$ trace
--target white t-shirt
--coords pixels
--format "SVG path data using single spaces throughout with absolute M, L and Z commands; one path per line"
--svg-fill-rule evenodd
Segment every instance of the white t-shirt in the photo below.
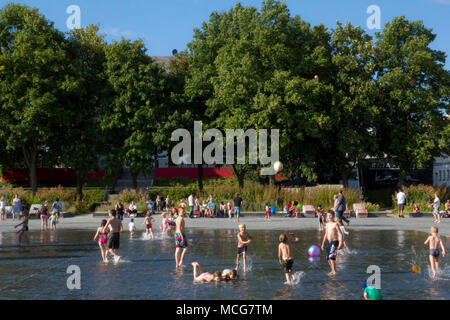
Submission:
M 135 231 L 135 223 L 134 222 L 130 222 L 129 225 L 129 230 L 131 231 Z
M 6 207 L 6 202 L 7 201 L 3 200 L 1 201 L 0 202 L 0 209 L 5 209 Z
M 137 205 L 136 204 L 134 205 L 130 204 L 129 209 L 130 210 L 137 210 Z
M 433 207 L 435 211 L 438 211 L 440 207 L 440 199 L 437 197 L 436 197 L 433 202 L 434 202 L 434 203 Z
M 194 206 L 194 198 L 191 194 L 188 199 L 189 203 L 189 206 Z
M 399 192 L 397 195 L 398 204 L 406 204 L 406 194 L 403 192 Z

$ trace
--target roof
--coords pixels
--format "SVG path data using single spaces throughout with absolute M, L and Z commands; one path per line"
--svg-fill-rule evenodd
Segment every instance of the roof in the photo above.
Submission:
M 164 67 L 168 67 L 170 63 L 170 61 L 175 59 L 175 57 L 173 56 L 151 56 L 153 57 L 150 57 L 154 59 L 156 63 L 163 65 Z

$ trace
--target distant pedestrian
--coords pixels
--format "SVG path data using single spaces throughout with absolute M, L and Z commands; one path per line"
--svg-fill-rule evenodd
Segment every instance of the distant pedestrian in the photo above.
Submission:
M 440 213 L 439 211 L 441 203 L 437 193 L 435 193 L 434 196 L 435 197 L 431 205 L 429 206 L 433 208 L 433 210 L 434 222 L 439 223 L 441 222 Z
M 344 213 L 346 209 L 346 200 L 343 194 L 343 192 L 341 189 L 337 198 L 337 205 L 336 210 L 338 214 L 338 218 L 346 222 L 348 226 L 350 224 L 349 220 L 343 216 Z
M 239 222 L 239 217 L 241 213 L 241 207 L 243 199 L 240 197 L 239 193 L 236 193 L 235 197 L 233 201 L 234 201 L 234 220 L 235 222 Z
M 398 212 L 399 218 L 404 218 L 404 210 L 406 203 L 406 195 L 401 188 L 397 194 Z

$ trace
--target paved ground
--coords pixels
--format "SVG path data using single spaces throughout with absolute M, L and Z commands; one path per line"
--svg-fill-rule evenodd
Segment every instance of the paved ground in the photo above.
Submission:
M 378 217 L 374 218 L 350 218 L 350 229 L 361 230 L 415 230 L 429 232 L 430 227 L 434 225 L 432 217 L 410 218 L 400 219 L 396 217 Z M 266 222 L 263 217 L 245 217 L 240 219 L 240 223 L 245 223 L 249 230 L 296 230 L 317 228 L 317 220 L 314 218 L 288 218 L 276 217 L 272 218 L 270 222 Z M 71 229 L 96 230 L 103 218 L 99 217 L 93 218 L 91 214 L 70 218 L 63 218 L 57 226 L 58 229 Z M 197 219 L 186 219 L 186 227 L 191 228 L 214 229 L 237 229 L 238 224 L 229 219 L 221 218 L 199 218 Z M 10 232 L 14 231 L 14 225 L 19 222 L 9 219 L 5 221 L 0 221 L 0 232 Z M 450 219 L 443 219 L 441 224 L 438 225 L 440 234 L 450 237 Z M 29 225 L 31 230 L 40 230 L 40 220 L 32 219 Z M 146 230 L 143 224 L 144 218 L 135 218 L 137 230 Z M 154 229 L 159 226 L 161 219 L 160 215 L 155 215 Z M 127 230 L 129 219 L 124 219 L 124 229 Z

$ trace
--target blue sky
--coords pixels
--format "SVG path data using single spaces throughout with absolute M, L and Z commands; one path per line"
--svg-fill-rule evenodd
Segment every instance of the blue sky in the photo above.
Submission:
M 60 30 L 67 31 L 66 21 L 70 15 L 65 12 L 70 5 L 78 5 L 81 10 L 81 25 L 99 24 L 102 31 L 108 35 L 107 40 L 120 40 L 122 36 L 131 39 L 143 38 L 151 56 L 170 55 L 173 49 L 182 50 L 186 49 L 186 44 L 192 40 L 193 28 L 201 26 L 202 21 L 207 21 L 211 12 L 215 10 L 219 11 L 228 10 L 236 4 L 237 0 L 58 0 L 21 0 L 16 2 L 39 8 L 42 13 L 49 19 L 53 21 Z M 366 22 L 369 16 L 366 11 L 370 5 L 378 5 L 381 10 L 381 22 L 382 26 L 396 16 L 404 15 L 411 20 L 422 20 L 427 27 L 432 28 L 437 37 L 432 47 L 450 54 L 450 0 L 286 0 L 291 15 L 300 15 L 302 19 L 308 21 L 313 25 L 322 24 L 329 28 L 333 28 L 337 20 L 344 22 L 348 21 L 355 25 L 359 25 L 373 35 L 376 30 L 368 30 Z M 242 0 L 240 4 L 260 7 L 262 0 Z M 0 0 L 0 7 L 12 1 Z M 448 57 L 446 67 L 450 68 L 450 58 Z

